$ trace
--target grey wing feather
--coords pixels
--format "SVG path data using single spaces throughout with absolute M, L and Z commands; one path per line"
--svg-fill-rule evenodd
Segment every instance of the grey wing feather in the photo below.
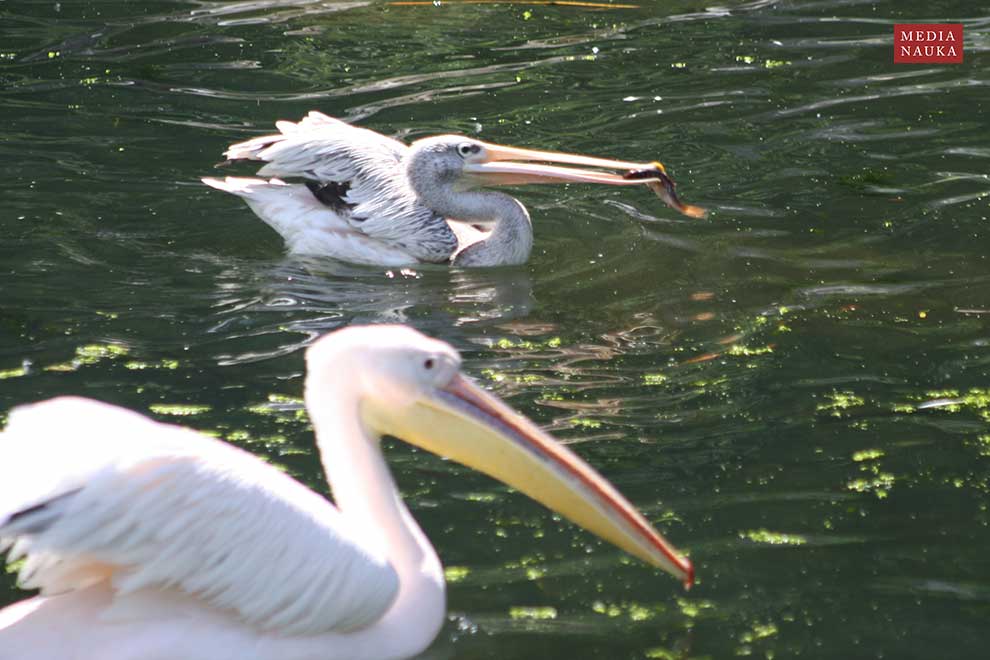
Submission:
M 62 514 L 67 499 L 79 492 L 78 488 L 53 497 L 42 502 L 25 508 L 11 514 L 4 520 L 0 521 L 0 532 L 6 537 L 13 537 L 30 534 L 38 534 L 48 529 Z M 0 552 L 4 549 L 0 544 Z
M 231 146 L 225 154 L 229 160 L 247 159 L 265 161 L 258 175 L 275 177 L 299 177 L 323 183 L 347 183 L 347 191 L 343 199 L 351 208 L 346 219 L 353 228 L 375 239 L 404 250 L 421 261 L 434 263 L 447 262 L 457 248 L 457 239 L 442 216 L 421 203 L 408 184 L 403 159 L 410 148 L 403 143 L 370 130 L 350 125 L 317 112 L 312 112 L 298 123 L 281 121 L 276 124 L 281 133 L 256 138 Z

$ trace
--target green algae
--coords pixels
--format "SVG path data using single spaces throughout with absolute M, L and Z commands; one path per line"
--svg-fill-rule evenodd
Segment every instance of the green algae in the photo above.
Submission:
M 757 543 L 769 545 L 788 546 L 800 546 L 807 544 L 807 538 L 802 535 L 776 532 L 765 529 L 758 529 L 740 532 L 738 537 Z
M 509 615 L 511 619 L 518 620 L 549 620 L 556 619 L 558 615 L 556 608 L 547 606 L 538 607 L 530 606 L 514 606 L 509 608 Z
M 191 416 L 203 414 L 211 410 L 211 406 L 203 404 L 179 404 L 157 403 L 149 405 L 149 408 L 152 412 L 160 415 L 179 416 Z

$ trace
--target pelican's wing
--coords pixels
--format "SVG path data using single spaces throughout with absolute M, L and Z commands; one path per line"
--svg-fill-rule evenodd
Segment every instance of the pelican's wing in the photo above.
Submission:
M 327 186 L 335 204 L 339 200 L 347 208 L 344 216 L 354 229 L 394 247 L 398 247 L 424 262 L 446 262 L 457 248 L 456 238 L 443 217 L 421 203 L 408 184 L 403 158 L 410 147 L 398 141 L 367 129 L 356 127 L 314 111 L 298 123 L 279 121 L 276 125 L 281 133 L 263 136 L 233 145 L 224 153 L 229 160 L 258 160 L 267 162 L 257 173 L 262 176 L 281 177 L 300 177 L 314 182 L 318 186 Z M 320 195 L 321 189 L 314 186 L 314 194 Z
M 27 557 L 18 577 L 25 588 L 40 588 L 45 596 L 78 589 L 109 579 L 121 599 L 147 588 L 176 588 L 217 608 L 231 612 L 259 630 L 277 630 L 282 634 L 309 635 L 360 628 L 378 620 L 389 608 L 398 590 L 398 576 L 382 555 L 364 546 L 348 528 L 344 516 L 328 501 L 263 461 L 230 445 L 183 428 L 158 423 L 136 413 L 87 399 L 61 398 L 13 410 L 7 429 L 0 436 L 0 549 L 11 546 L 9 561 Z

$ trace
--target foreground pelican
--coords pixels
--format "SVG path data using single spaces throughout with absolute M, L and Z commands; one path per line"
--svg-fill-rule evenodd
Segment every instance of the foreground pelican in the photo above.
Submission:
M 645 561 L 691 584 L 694 570 L 612 486 L 573 453 L 460 374 L 460 356 L 449 346 L 401 325 L 342 329 L 316 342 L 307 352 L 306 405 L 337 507 L 273 467 L 231 445 L 109 405 L 85 399 L 63 398 L 15 409 L 0 442 L 0 541 L 13 545 L 9 560 L 27 556 L 19 577 L 24 588 L 40 588 L 44 594 L 0 610 L 0 660 L 376 660 L 411 657 L 431 644 L 445 618 L 445 589 L 440 561 L 400 498 L 381 451 L 380 436 L 394 436 L 494 476 Z
M 399 267 L 418 263 L 450 263 L 460 266 L 494 266 L 526 263 L 534 241 L 529 213 L 519 201 L 504 193 L 474 190 L 477 186 L 537 183 L 593 183 L 613 185 L 648 185 L 669 205 L 694 218 L 705 214 L 701 208 L 682 204 L 675 195 L 673 182 L 658 163 L 644 164 L 500 146 L 453 134 L 420 139 L 409 146 L 370 130 L 356 127 L 314 111 L 298 123 L 277 121 L 280 134 L 263 136 L 233 145 L 225 153 L 228 161 L 255 160 L 267 162 L 257 173 L 262 176 L 300 178 L 306 183 L 287 183 L 279 178 L 203 178 L 204 183 L 244 198 L 254 212 L 283 237 L 290 252 L 328 256 L 349 262 Z M 627 175 L 514 161 L 554 162 L 625 171 Z

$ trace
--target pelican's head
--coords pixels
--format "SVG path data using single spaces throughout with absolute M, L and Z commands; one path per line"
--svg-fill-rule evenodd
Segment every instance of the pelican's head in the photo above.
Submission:
M 406 160 L 407 173 L 414 188 L 418 191 L 437 186 L 465 187 L 466 181 L 464 177 L 466 164 L 479 160 L 485 149 L 485 144 L 479 140 L 457 135 L 440 135 L 417 140 L 412 144 Z
M 690 587 L 694 577 L 692 563 L 671 546 L 609 482 L 571 451 L 462 374 L 460 355 L 448 345 L 404 326 L 352 326 L 330 334 L 314 343 L 307 352 L 307 404 L 312 408 L 320 406 L 321 397 L 343 387 L 356 398 L 362 421 L 375 436 L 390 435 L 493 476 L 628 552 L 668 572 Z
M 407 171 L 415 188 L 421 188 L 416 184 L 468 187 L 480 185 L 512 185 L 534 183 L 597 183 L 613 185 L 637 185 L 645 183 L 649 177 L 626 178 L 613 172 L 602 171 L 602 169 L 627 172 L 653 169 L 660 165 L 619 161 L 572 154 L 532 150 L 493 144 L 459 135 L 441 135 L 420 139 L 412 144 L 407 160 Z M 539 163 L 567 163 L 601 169 L 563 168 Z
M 700 207 L 682 203 L 675 192 L 675 185 L 660 162 L 642 163 L 614 160 L 567 153 L 533 150 L 487 143 L 476 139 L 454 135 L 441 135 L 418 140 L 412 144 L 406 160 L 407 175 L 412 186 L 418 195 L 436 208 L 443 208 L 443 198 L 436 195 L 441 190 L 462 190 L 480 186 L 513 185 L 547 183 L 588 183 L 620 186 L 645 185 L 655 192 L 667 205 L 690 217 L 705 217 L 706 211 Z M 584 166 L 584 168 L 562 167 L 548 163 L 561 163 Z

